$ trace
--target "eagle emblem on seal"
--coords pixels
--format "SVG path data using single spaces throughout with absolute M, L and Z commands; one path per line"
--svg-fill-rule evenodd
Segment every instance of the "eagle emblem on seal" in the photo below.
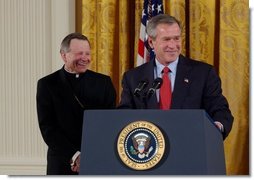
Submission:
M 149 157 L 150 152 L 153 150 L 153 146 L 150 146 L 150 141 L 151 137 L 147 134 L 145 133 L 138 133 L 132 137 L 132 140 L 133 146 L 130 146 L 130 151 L 132 155 L 136 155 L 141 159 L 146 158 L 144 157 Z

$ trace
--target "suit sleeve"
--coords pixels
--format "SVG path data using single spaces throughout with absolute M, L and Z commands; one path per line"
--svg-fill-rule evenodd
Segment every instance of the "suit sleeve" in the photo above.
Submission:
M 233 117 L 229 108 L 229 105 L 226 99 L 222 94 L 221 81 L 214 68 L 211 68 L 207 77 L 206 86 L 205 86 L 203 102 L 205 108 L 208 113 L 212 118 L 214 121 L 218 121 L 223 124 L 224 128 L 223 136 L 224 140 L 228 135 L 231 130 L 233 122 Z
M 130 85 L 127 83 L 131 83 L 129 82 L 128 81 L 127 75 L 128 74 L 124 73 L 122 81 L 122 90 L 120 102 L 118 108 L 121 109 L 136 109 L 135 105 L 134 100 L 132 97 L 131 88 L 130 90 Z
M 114 109 L 116 106 L 116 91 L 110 77 L 107 77 L 106 82 L 105 94 L 104 98 L 105 96 L 105 101 L 104 105 L 106 109 Z
M 39 126 L 43 139 L 50 149 L 55 150 L 70 159 L 73 155 L 78 149 L 74 147 L 74 145 L 66 138 L 64 134 L 61 130 L 57 125 L 56 119 L 57 119 L 56 115 L 55 110 L 56 107 L 54 105 L 52 96 L 53 96 L 52 92 L 49 89 L 46 81 L 40 80 L 39 79 L 37 86 L 36 102 L 37 104 L 37 112 L 39 124 Z

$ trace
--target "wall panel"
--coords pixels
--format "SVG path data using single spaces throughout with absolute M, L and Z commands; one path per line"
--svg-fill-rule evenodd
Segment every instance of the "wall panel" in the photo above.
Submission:
M 52 1 L 48 0 L 0 0 L 0 53 L 1 57 L 0 64 L 0 141 L 0 174 L 15 175 L 26 175 L 45 174 L 46 162 L 46 151 L 47 147 L 43 141 L 39 130 L 36 109 L 36 87 L 38 79 L 52 72 L 62 65 L 60 57 L 56 57 L 59 52 L 60 40 L 55 37 L 62 36 L 61 38 L 74 29 L 75 16 L 71 5 L 76 1 L 68 0 L 56 0 Z M 60 22 L 61 15 L 70 17 L 68 18 L 63 18 Z

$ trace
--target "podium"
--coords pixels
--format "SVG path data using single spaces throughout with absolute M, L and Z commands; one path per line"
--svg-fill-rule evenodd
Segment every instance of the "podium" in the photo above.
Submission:
M 225 175 L 226 171 L 224 153 L 223 139 L 221 134 L 208 115 L 204 110 L 172 110 L 166 111 L 145 109 L 147 110 L 88 110 L 84 111 L 83 128 L 81 152 L 81 158 L 80 175 Z M 117 146 L 119 136 L 122 130 L 131 123 L 138 121 L 145 121 L 153 124 L 160 129 L 164 136 L 165 148 L 163 156 L 159 163 L 155 166 L 146 170 L 138 170 L 128 167 L 120 158 Z

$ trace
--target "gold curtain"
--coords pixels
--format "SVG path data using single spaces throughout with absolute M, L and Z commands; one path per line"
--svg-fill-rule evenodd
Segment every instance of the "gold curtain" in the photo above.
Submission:
M 224 142 L 226 165 L 228 175 L 249 175 L 249 9 L 248 0 L 177 0 L 163 0 L 164 12 L 172 15 L 176 17 L 182 22 L 183 30 L 183 54 L 192 58 L 201 60 L 215 66 L 221 78 L 223 91 L 229 102 L 230 108 L 235 118 L 232 131 Z M 129 69 L 136 66 L 137 48 L 140 25 L 141 14 L 143 6 L 143 0 L 76 0 L 76 31 L 81 32 L 90 39 L 92 47 L 92 60 L 91 69 L 111 76 L 118 94 L 118 102 L 121 92 L 121 81 L 123 73 Z

